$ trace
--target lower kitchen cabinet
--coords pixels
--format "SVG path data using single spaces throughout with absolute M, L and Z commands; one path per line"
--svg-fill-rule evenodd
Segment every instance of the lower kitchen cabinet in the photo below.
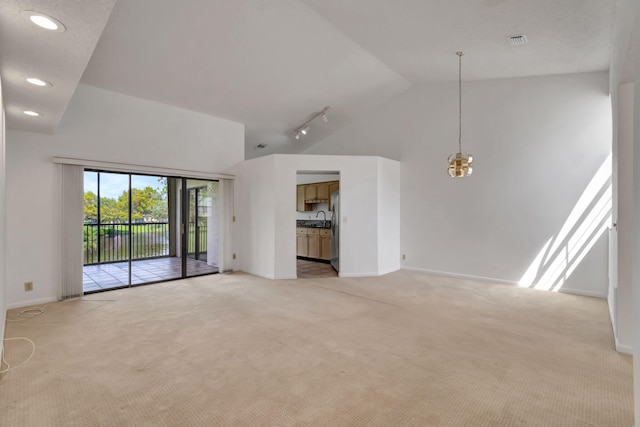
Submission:
M 306 255 L 310 258 L 320 259 L 320 236 L 318 235 L 309 235 L 308 238 L 308 255 Z
M 296 232 L 297 234 L 297 256 L 305 257 L 313 259 L 326 260 L 331 260 L 331 232 L 329 229 L 307 228 L 298 227 Z
M 307 257 L 308 253 L 308 236 L 306 228 L 297 228 L 297 256 Z
M 330 230 L 322 229 L 320 235 L 321 242 L 320 245 L 320 259 L 325 260 L 331 260 L 331 234 Z

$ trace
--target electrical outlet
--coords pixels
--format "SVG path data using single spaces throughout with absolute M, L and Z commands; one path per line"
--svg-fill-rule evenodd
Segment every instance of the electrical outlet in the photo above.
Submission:
M 406 255 L 404 254 L 402 254 L 402 260 L 406 260 Z
M 24 282 L 24 285 L 25 291 L 33 291 L 33 282 Z
M 236 259 L 236 255 L 237 254 L 233 253 L 232 258 L 234 261 Z

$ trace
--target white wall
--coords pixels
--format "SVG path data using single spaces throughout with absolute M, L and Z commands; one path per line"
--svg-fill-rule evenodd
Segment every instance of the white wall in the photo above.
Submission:
M 634 103 L 634 83 L 629 83 L 613 87 L 612 91 L 617 91 L 616 124 L 615 141 L 617 164 L 614 168 L 616 180 L 617 196 L 614 200 L 614 220 L 617 225 L 617 247 L 612 249 L 617 252 L 618 266 L 616 288 L 610 290 L 610 297 L 612 301 L 616 335 L 616 346 L 620 349 L 630 353 L 632 346 L 632 279 L 633 215 L 632 204 L 634 187 L 633 180 Z
M 401 204 L 399 191 L 401 179 L 400 174 L 400 165 L 398 162 L 382 158 L 378 158 L 378 268 L 378 274 L 385 274 L 389 272 L 397 270 L 400 263 L 400 204 Z
M 617 229 L 612 232 L 611 264 L 618 269 L 612 272 L 608 296 L 615 336 L 616 346 L 618 350 L 630 353 L 633 346 L 633 292 L 633 233 L 634 163 L 634 98 L 636 90 L 634 86 L 637 70 L 634 63 L 638 54 L 638 45 L 634 42 L 640 33 L 640 6 L 636 0 L 618 0 L 616 7 L 616 18 L 612 40 L 612 50 L 610 72 L 610 90 L 612 101 L 613 125 L 613 221 L 617 223 Z
M 0 78 L 0 339 L 4 338 L 5 325 L 6 319 L 6 228 L 6 209 L 5 162 L 5 113 L 2 92 L 2 83 Z M 0 349 L 0 358 L 3 352 Z
M 618 177 L 627 172 L 632 178 L 632 186 L 630 192 L 619 191 L 618 210 L 631 209 L 631 222 L 624 232 L 631 234 L 631 257 L 626 260 L 620 257 L 619 262 L 620 271 L 631 268 L 631 286 L 632 302 L 631 311 L 633 336 L 632 343 L 634 382 L 634 402 L 635 426 L 640 426 L 640 195 L 637 188 L 640 175 L 640 129 L 637 125 L 640 121 L 640 85 L 640 46 L 637 42 L 640 32 L 640 3 L 634 0 L 619 0 L 617 6 L 617 18 L 615 30 L 614 47 L 614 53 L 612 63 L 612 93 L 621 83 L 633 83 L 633 110 L 631 114 L 629 110 L 618 112 L 619 122 L 624 120 L 621 115 L 632 114 L 632 121 L 636 124 L 633 128 L 633 158 L 631 170 L 625 170 L 623 161 L 619 163 Z M 627 321 L 628 313 L 618 312 L 613 314 L 617 317 L 620 326 Z M 618 138 L 619 149 L 623 142 Z M 631 86 L 627 86 L 622 90 L 630 90 Z M 624 233 L 620 227 L 619 234 Z
M 273 156 L 267 156 L 239 163 L 228 171 L 237 176 L 234 185 L 234 212 L 236 219 L 232 228 L 233 238 L 232 245 L 237 257 L 234 264 L 234 269 L 269 278 L 276 278 L 275 266 L 276 199 L 281 190 L 276 187 L 274 172 L 274 166 L 275 160 Z M 296 210 L 294 205 L 291 210 Z
M 378 251 L 379 239 L 386 239 L 378 233 L 379 170 L 377 157 L 276 155 L 241 162 L 229 170 L 236 175 L 235 189 L 236 222 L 234 232 L 238 257 L 236 264 L 237 269 L 264 277 L 281 279 L 296 278 L 296 197 L 297 171 L 336 171 L 340 173 L 340 201 L 341 205 L 340 232 L 340 275 L 344 277 L 351 276 L 375 276 L 381 274 Z M 388 252 L 394 253 L 393 260 L 385 265 L 385 270 L 391 271 L 399 269 L 398 255 L 399 247 L 392 241 L 380 243 L 390 245 Z M 387 161 L 385 170 L 399 169 L 397 162 Z M 385 231 L 400 226 L 389 224 Z M 393 215 L 386 215 L 386 220 L 393 221 Z M 397 186 L 388 191 L 398 193 Z
M 567 247 L 568 238 L 574 237 L 578 227 L 570 228 L 567 239 L 557 239 L 560 231 L 588 185 L 611 151 L 611 118 L 606 72 L 570 75 L 463 82 L 463 149 L 474 154 L 474 173 L 470 178 L 452 179 L 446 174 L 446 158 L 457 150 L 458 110 L 457 84 L 435 84 L 411 89 L 391 102 L 309 149 L 306 153 L 327 154 L 378 155 L 401 161 L 401 250 L 407 257 L 402 267 L 515 283 L 519 282 L 545 244 L 558 240 L 557 254 Z M 561 290 L 605 297 L 607 289 L 607 258 L 594 255 L 588 268 L 584 262 L 565 280 Z M 596 237 L 593 249 L 602 255 L 603 244 Z M 533 286 L 543 274 L 546 267 L 538 271 Z M 604 195 L 607 188 L 597 188 L 597 197 Z M 588 213 L 596 203 L 589 198 Z
M 7 246 L 12 249 L 7 253 L 7 302 L 9 306 L 18 306 L 52 300 L 56 297 L 58 271 L 59 233 L 57 214 L 58 210 L 58 167 L 51 162 L 53 156 L 67 157 L 208 172 L 219 172 L 244 159 L 244 125 L 237 123 L 84 85 L 79 85 L 56 134 L 48 135 L 8 130 L 7 135 L 7 224 Z M 26 293 L 23 287 L 25 281 L 34 281 L 34 291 Z

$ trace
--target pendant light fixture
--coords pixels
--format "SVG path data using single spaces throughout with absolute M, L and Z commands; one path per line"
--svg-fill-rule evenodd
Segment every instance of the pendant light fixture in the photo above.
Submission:
M 458 152 L 449 156 L 448 161 L 448 172 L 451 177 L 459 177 L 461 178 L 472 174 L 473 170 L 472 165 L 473 159 L 472 155 L 468 154 L 462 152 L 461 144 L 462 126 L 462 88 L 461 71 L 462 67 L 461 63 L 464 52 L 457 52 L 459 59 L 459 138 L 459 148 Z

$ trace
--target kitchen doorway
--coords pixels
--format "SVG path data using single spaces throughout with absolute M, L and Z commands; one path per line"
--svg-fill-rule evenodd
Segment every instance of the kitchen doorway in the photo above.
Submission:
M 339 273 L 339 217 L 338 213 L 340 201 L 340 172 L 298 171 L 296 181 L 296 252 L 297 278 L 314 278 L 337 277 Z

